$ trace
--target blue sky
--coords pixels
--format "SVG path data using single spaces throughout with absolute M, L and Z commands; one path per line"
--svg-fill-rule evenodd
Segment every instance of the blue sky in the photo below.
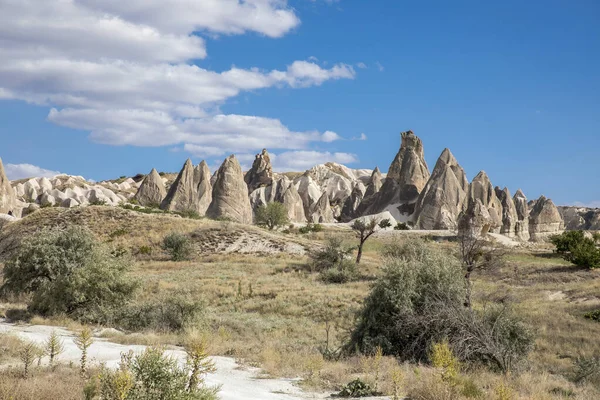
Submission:
M 250 0 L 241 6 L 236 0 L 206 1 L 174 0 L 167 10 L 160 0 L 103 1 L 79 0 L 63 5 L 48 5 L 40 0 L 0 0 L 0 40 L 0 58 L 9 62 L 0 66 L 0 156 L 5 164 L 13 164 L 13 173 L 23 173 L 23 163 L 98 180 L 157 169 L 176 172 L 187 157 L 216 166 L 228 153 L 236 153 L 245 165 L 251 164 L 252 155 L 265 146 L 275 155 L 277 169 L 302 169 L 318 162 L 338 161 L 354 168 L 387 168 L 399 147 L 399 132 L 411 129 L 423 139 L 430 169 L 445 146 L 451 149 L 471 179 L 483 168 L 495 185 L 522 188 L 531 199 L 545 193 L 559 204 L 600 204 L 600 4 L 596 1 L 421 1 L 298 0 L 290 1 Z M 68 30 L 47 21 L 69 19 Z M 18 24 L 20 18 L 32 25 Z M 363 133 L 368 140 L 357 140 Z

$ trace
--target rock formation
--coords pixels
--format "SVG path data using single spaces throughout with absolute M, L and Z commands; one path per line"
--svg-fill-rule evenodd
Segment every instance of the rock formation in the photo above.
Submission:
M 194 184 L 196 188 L 196 210 L 200 216 L 204 216 L 212 201 L 212 193 L 211 176 L 209 168 L 206 162 L 203 160 L 194 170 Z
M 294 180 L 294 185 L 302 200 L 306 216 L 308 217 L 310 213 L 312 207 L 321 197 L 323 193 L 320 188 L 307 171 L 302 175 Z
M 414 211 L 414 205 L 430 177 L 428 166 L 424 158 L 424 151 L 422 141 L 411 131 L 401 133 L 401 147 L 395 158 L 391 164 L 384 182 L 379 192 L 375 195 L 367 197 L 359 208 L 358 215 L 366 215 L 377 214 L 385 210 L 392 212 L 392 215 L 400 213 L 410 216 Z
M 552 201 L 543 196 L 541 196 L 536 202 L 529 215 L 529 232 L 532 241 L 542 241 L 551 235 L 561 231 L 564 229 L 564 222 L 557 208 Z
M 283 203 L 288 211 L 288 217 L 291 222 L 306 222 L 304 207 L 302 199 L 292 182 L 285 176 L 281 176 L 268 186 L 259 188 L 253 191 L 250 195 L 250 200 L 253 210 L 272 202 L 278 202 Z
M 266 149 L 263 149 L 261 153 L 256 155 L 251 169 L 245 174 L 244 179 L 248 187 L 248 192 L 252 193 L 255 189 L 271 185 L 273 181 L 273 172 L 269 155 Z
M 335 219 L 329 203 L 328 194 L 324 192 L 317 202 L 311 206 L 309 217 L 309 221 L 315 223 L 330 223 L 335 222 Z
M 466 210 L 461 213 L 458 220 L 458 228 L 459 232 L 467 232 L 469 231 L 477 236 L 481 235 L 482 236 L 490 233 L 492 228 L 496 222 L 490 215 L 488 207 L 485 206 L 480 199 L 469 198 Z
M 513 198 L 513 202 L 514 204 L 517 217 L 517 222 L 515 228 L 515 233 L 518 238 L 523 241 L 527 241 L 530 239 L 529 228 L 529 209 L 527 203 L 527 199 L 521 189 L 518 189 Z
M 517 236 L 516 227 L 517 229 L 518 217 L 515 205 L 511 196 L 510 192 L 508 188 L 501 189 L 496 186 L 495 191 L 496 197 L 498 198 L 502 206 L 501 223 L 500 233 L 508 237 L 512 238 Z
M 185 212 L 190 211 L 198 212 L 198 195 L 197 191 L 198 177 L 198 173 L 196 172 L 191 160 L 187 159 L 182 169 L 175 180 L 172 184 L 167 194 L 159 207 L 164 210 L 171 211 Z
M 367 190 L 361 182 L 357 182 L 349 197 L 345 200 L 341 213 L 341 222 L 349 222 L 355 217 L 355 213 L 362 201 L 365 196 L 366 190 Z
M 559 206 L 558 209 L 564 221 L 566 231 L 567 230 L 600 230 L 600 209 L 596 208 L 591 208 L 572 206 Z
M 1 158 L 0 158 L 0 214 L 10 214 L 14 213 L 14 209 L 16 205 L 16 198 L 15 193 L 5 173 Z
M 416 229 L 434 230 L 443 229 L 456 229 L 459 215 L 467 207 L 467 192 L 469 188 L 468 180 L 464 171 L 448 148 L 446 148 L 439 157 L 429 180 L 420 195 L 417 201 L 415 211 L 416 220 L 415 225 Z
M 487 211 L 484 216 L 489 222 L 488 231 L 492 233 L 499 233 L 502 225 L 502 205 L 500 201 L 497 197 L 493 186 L 487 175 L 484 171 L 481 171 L 473 180 L 469 186 L 468 196 L 469 202 L 468 207 L 472 208 L 472 211 L 477 211 L 479 207 L 471 207 L 471 202 L 478 199 Z
M 134 198 L 141 206 L 160 206 L 160 205 L 167 194 L 163 180 L 154 167 L 143 181 L 134 197 Z
M 226 218 L 241 223 L 248 224 L 252 223 L 253 216 L 252 210 L 248 196 L 248 188 L 245 182 L 241 168 L 235 156 L 232 155 L 225 159 L 218 171 L 212 193 L 212 200 L 210 205 L 207 210 L 206 215 L 212 218 Z
M 287 187 L 287 189 L 283 192 L 282 196 L 277 198 L 277 201 L 279 201 L 285 205 L 288 212 L 288 217 L 290 221 L 295 222 L 305 222 L 306 220 L 303 203 L 301 198 L 294 185 L 290 182 Z
M 379 192 L 383 184 L 383 178 L 381 172 L 377 166 L 373 171 L 368 184 L 364 193 L 364 197 L 369 197 L 374 195 Z

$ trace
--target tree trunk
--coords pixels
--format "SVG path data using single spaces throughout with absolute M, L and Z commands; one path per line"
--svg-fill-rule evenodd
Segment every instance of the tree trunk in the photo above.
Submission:
M 363 247 L 364 243 L 364 241 L 361 241 L 358 247 L 358 251 L 356 260 L 356 264 L 359 264 L 361 260 L 362 256 Z
M 470 309 L 472 306 L 471 298 L 472 290 L 472 284 L 470 278 L 473 270 L 473 266 L 469 265 L 466 270 L 465 277 L 465 281 L 466 289 L 464 306 Z

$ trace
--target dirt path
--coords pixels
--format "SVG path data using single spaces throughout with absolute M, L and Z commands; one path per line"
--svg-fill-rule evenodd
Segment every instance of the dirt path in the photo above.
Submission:
M 240 366 L 234 359 L 225 357 L 213 357 L 217 367 L 217 371 L 207 376 L 206 381 L 208 385 L 221 385 L 219 396 L 221 400 L 288 400 L 311 399 L 325 399 L 327 395 L 306 393 L 302 391 L 293 384 L 293 380 L 285 379 L 265 379 L 259 378 L 260 370 L 255 368 L 248 368 Z M 65 351 L 59 357 L 59 362 L 78 362 L 81 354 L 73 341 L 73 333 L 64 329 L 37 325 L 14 325 L 0 318 L 0 333 L 11 333 L 23 339 L 38 343 L 43 343 L 54 328 L 64 342 Z M 120 360 L 120 354 L 131 350 L 137 353 L 144 351 L 145 346 L 135 345 L 122 345 L 110 342 L 101 338 L 96 338 L 90 348 L 88 356 L 92 363 L 104 363 L 109 367 L 116 367 Z M 179 349 L 166 350 L 168 354 L 182 362 L 185 358 L 185 353 Z

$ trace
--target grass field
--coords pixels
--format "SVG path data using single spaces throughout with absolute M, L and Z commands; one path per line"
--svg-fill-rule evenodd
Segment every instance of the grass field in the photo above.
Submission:
M 133 274 L 144 288 L 138 293 L 139 301 L 184 293 L 204 303 L 203 312 L 199 321 L 182 333 L 144 332 L 113 336 L 114 341 L 141 344 L 180 344 L 186 335 L 199 332 L 210 337 L 212 354 L 232 356 L 263 368 L 266 374 L 278 377 L 302 377 L 304 386 L 313 390 L 335 391 L 358 376 L 390 396 L 398 386 L 401 393 L 424 391 L 423 399 L 447 399 L 443 388 L 436 388 L 433 370 L 425 366 L 397 363 L 394 359 L 356 356 L 340 360 L 325 360 L 321 354 L 324 348 L 335 349 L 344 342 L 372 282 L 380 272 L 381 260 L 379 252 L 386 243 L 403 239 L 398 236 L 375 237 L 366 244 L 361 270 L 362 280 L 341 285 L 324 283 L 307 268 L 307 255 L 278 252 L 258 254 L 221 253 L 214 251 L 202 252 L 203 243 L 195 243 L 198 255 L 191 261 L 171 262 L 162 252 L 159 245 L 163 236 L 171 231 L 188 233 L 200 230 L 217 230 L 221 232 L 249 232 L 253 238 L 282 243 L 292 242 L 307 249 L 320 246 L 327 235 L 340 235 L 349 243 L 353 243 L 351 232 L 337 229 L 307 236 L 267 232 L 257 228 L 206 220 L 190 220 L 168 216 L 148 216 L 108 207 L 89 207 L 70 216 L 61 211 L 45 210 L 18 230 L 23 234 L 33 232 L 38 226 L 76 221 L 87 224 L 102 241 L 128 249 L 133 255 L 142 246 L 152 247 L 151 254 L 138 255 Z M 469 381 L 474 389 L 466 397 L 500 399 L 504 386 L 512 399 L 599 399 L 600 391 L 594 383 L 576 385 L 571 381 L 576 357 L 600 355 L 600 324 L 583 318 L 584 313 L 600 307 L 600 272 L 580 269 L 555 256 L 546 248 L 510 249 L 502 267 L 489 271 L 476 271 L 474 278 L 474 298 L 476 308 L 490 302 L 510 301 L 536 332 L 536 345 L 524 369 L 509 376 L 498 375 L 481 368 L 465 370 L 462 379 Z M 35 318 L 34 323 L 62 323 L 66 321 Z M 444 242 L 436 245 L 454 251 L 454 243 Z M 8 357 L 0 353 L 0 362 Z M 1 310 L 16 306 L 2 305 Z

